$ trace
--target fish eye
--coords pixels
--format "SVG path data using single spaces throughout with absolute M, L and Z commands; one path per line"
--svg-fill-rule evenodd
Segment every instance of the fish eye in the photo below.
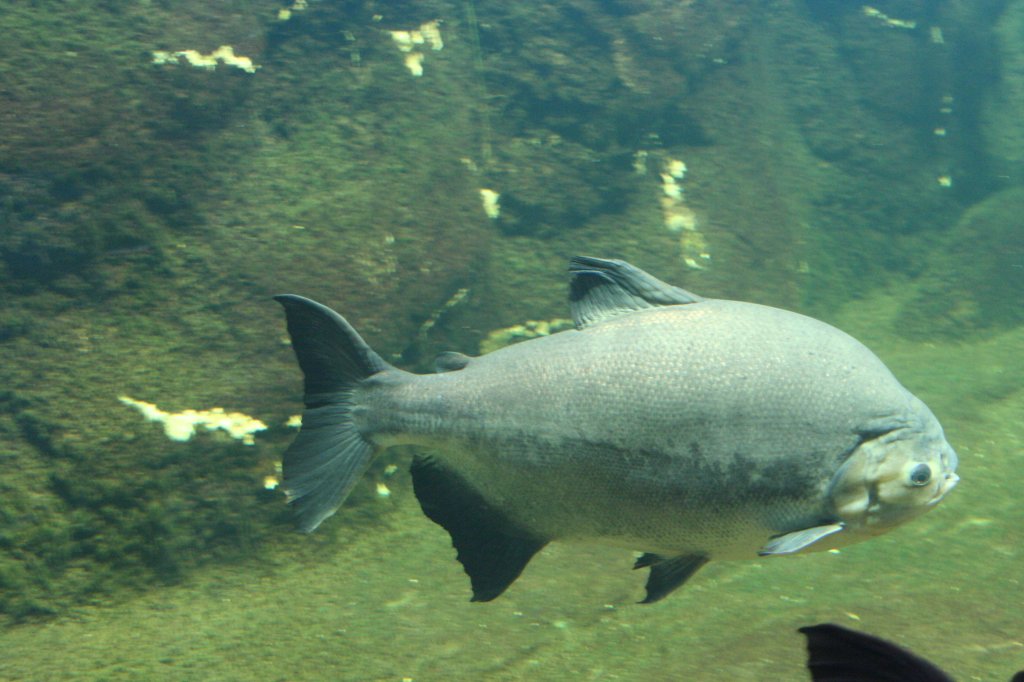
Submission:
M 926 464 L 921 463 L 914 467 L 909 476 L 910 484 L 916 486 L 922 486 L 926 485 L 930 482 L 932 475 L 931 468 Z

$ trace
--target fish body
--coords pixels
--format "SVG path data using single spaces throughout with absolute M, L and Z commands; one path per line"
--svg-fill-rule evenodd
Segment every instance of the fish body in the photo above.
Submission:
M 708 561 L 827 549 L 875 535 L 928 509 L 956 484 L 956 455 L 929 409 L 899 384 L 882 362 L 857 340 L 827 324 L 799 314 L 757 304 L 703 298 L 667 284 L 621 261 L 575 258 L 570 296 L 576 329 L 520 343 L 477 358 L 442 354 L 436 375 L 414 375 L 389 366 L 333 311 L 300 297 L 282 296 L 295 349 L 307 380 L 303 430 L 284 458 L 285 487 L 298 509 L 301 527 L 310 531 L 337 508 L 374 453 L 398 444 L 417 444 L 436 454 L 418 456 L 412 466 L 414 488 L 425 513 L 449 531 L 479 601 L 495 598 L 520 573 L 533 554 L 553 539 L 594 541 L 645 552 L 635 566 L 651 568 L 645 602 L 662 598 Z

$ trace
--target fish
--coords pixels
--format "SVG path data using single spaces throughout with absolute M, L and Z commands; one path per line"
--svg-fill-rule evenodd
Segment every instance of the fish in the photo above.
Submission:
M 807 637 L 808 660 L 807 665 L 813 682 L 954 682 L 953 678 L 929 661 L 884 639 L 829 623 L 803 627 L 797 630 Z M 1024 682 L 1024 670 L 1018 672 L 1011 678 L 1011 682 Z
M 648 568 L 643 604 L 661 600 L 712 560 L 753 559 L 835 548 L 876 536 L 931 509 L 957 484 L 957 457 L 934 414 L 902 385 L 872 352 L 845 332 L 801 314 L 759 304 L 702 297 L 662 281 L 625 261 L 576 255 L 570 262 L 569 300 L 574 327 L 473 357 L 450 350 L 437 356 L 434 374 L 414 374 L 392 366 L 370 347 L 341 315 L 317 302 L 292 294 L 280 295 L 292 346 L 305 380 L 301 430 L 283 455 L 282 485 L 302 531 L 311 532 L 340 507 L 376 454 L 397 445 L 419 445 L 410 465 L 413 490 L 425 515 L 447 531 L 472 587 L 472 601 L 493 601 L 517 579 L 533 556 L 552 541 L 594 542 L 638 552 L 633 568 Z

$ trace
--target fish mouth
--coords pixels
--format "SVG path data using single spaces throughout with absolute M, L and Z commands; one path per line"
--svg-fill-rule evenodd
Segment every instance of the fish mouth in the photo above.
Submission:
M 933 498 L 928 502 L 929 506 L 937 504 L 941 500 L 958 484 L 960 478 L 955 472 L 950 472 L 945 475 L 945 479 Z

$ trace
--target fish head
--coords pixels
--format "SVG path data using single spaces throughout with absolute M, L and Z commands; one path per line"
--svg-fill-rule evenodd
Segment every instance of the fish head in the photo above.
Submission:
M 830 501 L 840 521 L 855 534 L 876 535 L 922 514 L 937 504 L 960 481 L 956 471 L 958 460 L 956 453 L 946 440 L 940 425 L 924 404 L 914 398 L 916 405 L 910 417 L 876 419 L 861 435 L 862 440 L 852 451 L 832 479 L 829 492 Z

